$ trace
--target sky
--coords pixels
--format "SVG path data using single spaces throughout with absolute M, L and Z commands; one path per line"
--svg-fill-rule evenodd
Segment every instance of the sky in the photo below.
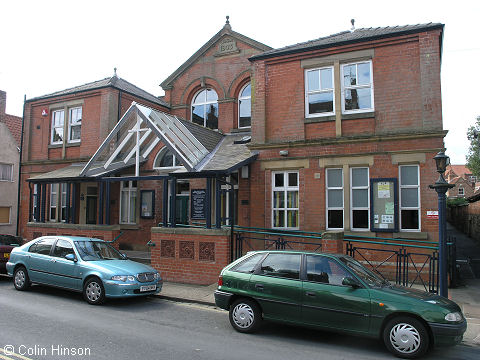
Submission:
M 116 66 L 118 76 L 157 96 L 164 94 L 159 84 L 223 27 L 227 14 L 233 30 L 275 48 L 310 40 L 351 29 L 350 19 L 355 19 L 355 28 L 362 28 L 436 22 L 445 24 L 441 77 L 444 129 L 449 131 L 445 139 L 446 154 L 450 156 L 452 164 L 463 164 L 468 150 L 467 130 L 480 114 L 480 101 L 467 97 L 478 92 L 478 85 L 471 78 L 471 71 L 479 67 L 480 51 L 480 1 L 408 0 L 400 1 L 317 1 L 304 0 L 296 2 L 277 0 L 208 1 L 92 0 L 75 1 L 69 0 L 0 0 L 0 90 L 7 91 L 7 113 L 22 116 L 24 94 L 27 99 L 112 76 Z

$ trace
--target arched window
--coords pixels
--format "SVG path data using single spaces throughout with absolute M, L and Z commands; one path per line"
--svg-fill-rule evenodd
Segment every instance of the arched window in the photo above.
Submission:
M 153 167 L 154 169 L 169 168 L 178 167 L 183 166 L 183 165 L 167 147 L 163 147 L 158 153 L 154 161 Z
M 194 123 L 213 129 L 218 129 L 218 96 L 215 90 L 209 88 L 200 91 L 194 98 L 192 102 L 191 114 L 191 118 Z
M 246 128 L 251 126 L 251 83 L 249 83 L 244 86 L 240 92 L 238 100 L 238 111 L 239 115 L 238 126 L 240 128 Z

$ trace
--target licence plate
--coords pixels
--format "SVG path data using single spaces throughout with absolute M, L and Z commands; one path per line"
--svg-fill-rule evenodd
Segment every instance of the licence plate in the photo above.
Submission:
M 10 253 L 4 253 L 4 258 L 8 258 L 7 259 L 10 257 Z
M 158 285 L 148 285 L 144 286 L 140 286 L 140 292 L 143 292 L 152 291 L 156 290 L 157 286 Z

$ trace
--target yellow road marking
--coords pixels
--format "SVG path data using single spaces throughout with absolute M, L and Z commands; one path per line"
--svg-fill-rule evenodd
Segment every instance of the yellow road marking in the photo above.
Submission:
M 19 354 L 13 353 L 12 353 L 8 355 L 11 356 L 15 357 L 19 359 L 26 360 L 34 360 L 32 359 Z M 0 354 L 0 359 L 11 360 L 15 360 L 15 359 L 5 356 L 4 356 Z M 0 353 L 5 353 L 4 349 L 0 347 Z

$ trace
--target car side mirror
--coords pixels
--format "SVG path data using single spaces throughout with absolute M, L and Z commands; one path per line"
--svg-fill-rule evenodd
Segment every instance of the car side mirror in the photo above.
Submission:
M 350 277 L 345 277 L 342 282 L 342 285 L 349 286 L 355 289 L 361 287 L 358 281 Z
M 126 254 L 122 253 L 121 254 L 122 258 L 125 260 L 129 259 L 128 258 Z
M 65 254 L 65 259 L 72 261 L 77 262 L 77 260 L 74 254 L 67 254 L 66 256 Z

